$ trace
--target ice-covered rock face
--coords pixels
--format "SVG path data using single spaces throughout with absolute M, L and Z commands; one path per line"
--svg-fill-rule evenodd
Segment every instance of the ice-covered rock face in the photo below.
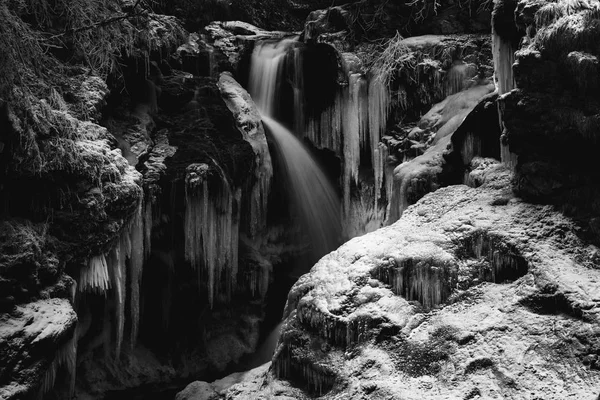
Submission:
M 598 249 L 581 241 L 572 222 L 547 206 L 531 205 L 514 198 L 510 190 L 510 175 L 505 167 L 490 166 L 482 187 L 451 186 L 431 193 L 407 209 L 401 220 L 393 225 L 352 240 L 322 259 L 291 290 L 286 308 L 286 317 L 272 369 L 273 376 L 298 383 L 308 391 L 330 398 L 378 398 L 382 396 L 413 399 L 502 398 L 509 393 L 516 398 L 592 398 L 599 394 L 600 366 L 596 361 L 600 345 L 600 322 Z M 263 392 L 255 387 L 244 392 L 239 386 L 231 398 L 254 398 Z

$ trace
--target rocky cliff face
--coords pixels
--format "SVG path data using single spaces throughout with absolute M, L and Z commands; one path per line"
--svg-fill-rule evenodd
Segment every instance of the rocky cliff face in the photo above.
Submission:
M 307 140 L 339 181 L 348 238 L 376 229 L 386 221 L 391 226 L 353 240 L 322 259 L 290 291 L 280 340 L 272 365 L 210 384 L 196 383 L 178 398 L 387 398 L 586 398 L 594 398 L 599 385 L 598 270 L 598 225 L 596 149 L 598 65 L 598 6 L 587 2 L 495 2 L 491 37 L 487 34 L 492 3 L 350 1 L 332 5 L 317 1 L 269 2 L 256 9 L 249 2 L 171 2 L 155 9 L 183 16 L 187 27 L 203 29 L 189 36 L 175 17 L 153 13 L 138 2 L 113 0 L 88 4 L 59 2 L 50 8 L 28 2 L 0 4 L 0 122 L 0 392 L 2 398 L 68 398 L 73 392 L 97 398 L 125 388 L 199 378 L 214 379 L 258 346 L 268 293 L 286 285 L 272 283 L 278 267 L 301 264 L 303 243 L 291 243 L 297 231 L 285 228 L 286 211 L 267 204 L 282 198 L 259 114 L 244 87 L 254 42 L 294 37 L 262 28 L 302 31 L 286 58 L 280 117 Z M 189 10 L 211 6 L 211 19 L 237 17 L 260 25 L 229 21 L 208 23 Z M 371 41 L 385 36 L 383 45 Z
M 558 205 L 581 221 L 584 229 L 596 237 L 598 232 L 598 204 L 596 200 L 598 191 L 597 145 L 595 137 L 598 131 L 599 106 L 597 93 L 598 71 L 598 7 L 596 3 L 581 2 L 577 3 L 565 2 L 550 3 L 521 1 L 514 5 L 514 27 L 524 33 L 513 68 L 515 89 L 501 99 L 501 104 L 505 129 L 505 137 L 511 152 L 517 156 L 515 182 L 515 189 L 520 196 L 535 202 L 547 202 Z
M 62 2 L 54 11 L 39 10 L 30 5 L 0 5 L 3 27 L 2 68 L 23 68 L 23 76 L 7 74 L 0 83 L 0 196 L 1 200 L 0 259 L 1 364 L 0 383 L 2 398 L 69 397 L 75 391 L 100 398 L 109 390 L 120 390 L 149 383 L 168 383 L 191 374 L 213 376 L 256 348 L 272 266 L 270 259 L 279 259 L 281 251 L 260 249 L 271 244 L 266 231 L 266 204 L 273 174 L 261 121 L 248 94 L 230 75 L 218 76 L 219 66 L 197 48 L 174 17 L 149 13 L 137 3 L 110 2 L 102 5 L 72 5 L 98 19 L 98 25 L 82 25 L 77 15 L 61 13 Z M 38 36 L 49 33 L 74 41 L 58 42 L 56 52 L 42 52 Z M 119 37 L 111 52 L 104 47 L 110 37 Z M 84 59 L 93 50 L 98 59 Z M 157 331 L 163 335 L 160 342 L 155 340 Z M 55 27 L 65 23 L 65 32 Z

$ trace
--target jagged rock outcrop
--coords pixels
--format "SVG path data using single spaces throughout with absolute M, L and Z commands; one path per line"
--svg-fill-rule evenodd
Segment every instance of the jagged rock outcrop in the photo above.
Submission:
M 546 206 L 532 205 L 515 198 L 510 189 L 510 175 L 504 167 L 491 167 L 485 173 L 485 184 L 478 189 L 461 186 L 446 187 L 429 194 L 408 209 L 396 224 L 352 240 L 319 261 L 310 272 L 299 280 L 290 292 L 279 346 L 274 357 L 271 373 L 303 387 L 307 392 L 329 398 L 345 397 L 359 399 L 386 397 L 415 399 L 468 398 L 540 397 L 545 399 L 594 398 L 598 395 L 600 368 L 598 361 L 600 326 L 600 300 L 597 295 L 600 270 L 599 249 L 582 241 L 575 223 Z M 232 387 L 227 398 L 268 398 L 272 377 L 265 376 L 263 386 Z
M 599 150 L 596 137 L 600 127 L 600 103 L 598 97 L 598 59 L 600 52 L 598 45 L 599 8 L 596 2 L 573 2 L 565 1 L 551 2 L 522 0 L 515 5 L 514 20 L 520 32 L 526 32 L 512 69 L 516 86 L 511 87 L 512 91 L 501 98 L 502 117 L 505 128 L 505 137 L 511 153 L 516 155 L 515 191 L 528 200 L 559 205 L 568 213 L 577 217 L 588 232 L 598 238 L 598 217 L 600 210 L 597 202 L 600 178 L 596 155 Z

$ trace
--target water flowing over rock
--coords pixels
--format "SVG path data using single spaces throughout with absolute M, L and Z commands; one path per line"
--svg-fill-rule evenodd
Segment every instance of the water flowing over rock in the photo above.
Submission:
M 316 255 L 321 255 L 334 248 L 338 241 L 340 222 L 339 200 L 331 184 L 315 160 L 300 141 L 287 129 L 273 118 L 278 100 L 278 87 L 282 72 L 283 63 L 289 46 L 294 43 L 296 39 L 288 39 L 278 43 L 259 43 L 255 49 L 253 55 L 250 76 L 250 91 L 256 101 L 262 116 L 263 122 L 270 133 L 276 147 L 280 154 L 291 193 L 290 202 L 301 216 L 302 222 L 309 233 L 311 246 Z

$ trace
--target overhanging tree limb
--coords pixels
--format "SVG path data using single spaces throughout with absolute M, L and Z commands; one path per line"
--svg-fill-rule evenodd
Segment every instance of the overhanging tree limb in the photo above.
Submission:
M 142 15 L 141 13 L 134 13 L 135 10 L 141 2 L 141 0 L 137 0 L 136 2 L 129 12 L 121 15 L 111 17 L 87 26 L 81 27 L 74 29 L 69 29 L 62 32 L 53 36 L 49 37 L 50 40 L 61 37 L 67 35 L 71 35 L 83 31 L 89 30 L 108 25 L 117 21 L 135 17 Z

